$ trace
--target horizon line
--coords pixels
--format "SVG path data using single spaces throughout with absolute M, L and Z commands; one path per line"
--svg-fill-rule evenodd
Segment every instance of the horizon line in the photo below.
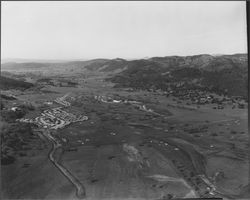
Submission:
M 71 58 L 65 59 L 57 58 L 53 59 L 49 58 L 21 58 L 11 57 L 1 58 L 1 62 L 5 60 L 29 60 L 52 61 L 84 61 L 100 59 L 105 59 L 109 60 L 116 59 L 133 60 L 142 59 L 148 58 L 146 59 L 157 57 L 175 57 L 173 56 L 182 57 L 187 57 L 201 55 L 219 56 L 228 55 L 246 54 L 248 54 L 248 52 L 239 52 L 237 53 L 228 54 L 218 53 L 212 53 L 214 54 L 206 53 L 195 54 L 187 55 L 180 55 L 176 54 L 163 56 L 156 56 L 158 55 L 152 56 L 147 56 L 134 58 L 130 57 L 131 58 L 125 57 L 114 57 L 110 58 L 104 57 L 84 58 Z

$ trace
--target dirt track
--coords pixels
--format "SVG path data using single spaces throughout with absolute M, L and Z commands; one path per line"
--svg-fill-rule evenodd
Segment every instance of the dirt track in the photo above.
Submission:
M 71 172 L 64 167 L 64 166 L 57 162 L 57 161 L 54 157 L 54 155 L 57 149 L 61 147 L 61 145 L 51 134 L 48 130 L 44 130 L 43 133 L 44 136 L 51 142 L 52 146 L 52 147 L 50 151 L 48 156 L 50 160 L 60 171 L 75 187 L 76 189 L 76 196 L 81 199 L 86 197 L 86 194 L 84 186 L 81 183 L 77 178 L 73 176 Z

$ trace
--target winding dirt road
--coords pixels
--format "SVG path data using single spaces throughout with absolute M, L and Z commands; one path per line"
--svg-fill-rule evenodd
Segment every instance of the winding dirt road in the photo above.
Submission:
M 49 131 L 50 130 L 45 130 L 42 132 L 45 137 L 52 143 L 52 148 L 49 153 L 48 156 L 50 160 L 60 171 L 75 187 L 76 189 L 76 196 L 80 199 L 82 199 L 86 197 L 86 192 L 84 187 L 78 179 L 71 174 L 69 170 L 68 170 L 62 165 L 58 163 L 54 156 L 55 153 L 57 149 L 61 147 L 62 145 L 53 137 Z

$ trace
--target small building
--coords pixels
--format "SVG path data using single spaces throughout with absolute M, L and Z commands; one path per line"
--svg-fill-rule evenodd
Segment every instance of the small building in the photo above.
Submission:
M 21 110 L 17 107 L 12 107 L 10 110 L 15 112 L 19 110 Z
M 53 102 L 47 101 L 45 102 L 44 103 L 44 104 L 51 105 L 53 104 Z

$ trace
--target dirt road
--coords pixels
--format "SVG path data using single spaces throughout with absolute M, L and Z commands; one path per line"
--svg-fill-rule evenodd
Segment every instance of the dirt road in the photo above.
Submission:
M 59 164 L 55 158 L 54 155 L 57 149 L 61 147 L 61 145 L 51 134 L 48 130 L 44 130 L 43 133 L 44 136 L 50 141 L 52 145 L 52 149 L 50 151 L 48 156 L 50 160 L 60 171 L 75 187 L 76 189 L 76 196 L 81 199 L 85 198 L 86 196 L 86 192 L 84 187 L 78 179 L 72 175 L 70 171 L 66 169 L 63 165 Z

